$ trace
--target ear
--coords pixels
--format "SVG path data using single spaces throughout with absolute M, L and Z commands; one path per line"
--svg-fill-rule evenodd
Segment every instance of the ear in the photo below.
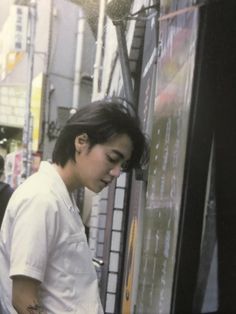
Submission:
M 75 139 L 75 148 L 76 152 L 80 153 L 85 146 L 86 148 L 89 143 L 89 139 L 87 134 L 85 133 L 78 135 Z

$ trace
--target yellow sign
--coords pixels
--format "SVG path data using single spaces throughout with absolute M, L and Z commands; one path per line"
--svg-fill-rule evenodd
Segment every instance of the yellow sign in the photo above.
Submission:
M 135 250 L 135 246 L 137 234 L 137 217 L 134 216 L 131 224 L 129 236 L 128 252 L 127 265 L 125 280 L 123 297 L 122 308 L 122 314 L 131 314 L 131 310 L 132 292 L 133 279 L 134 271 L 134 266 Z
M 32 84 L 31 105 L 31 112 L 33 120 L 32 137 L 32 148 L 33 152 L 37 152 L 39 147 L 40 130 L 41 118 L 41 108 L 42 98 L 43 78 L 43 74 L 41 73 L 36 77 L 34 78 Z

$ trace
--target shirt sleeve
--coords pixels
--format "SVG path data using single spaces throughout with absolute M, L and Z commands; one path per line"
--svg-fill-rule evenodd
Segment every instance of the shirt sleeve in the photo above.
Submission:
M 28 199 L 22 201 L 18 206 L 17 214 L 14 220 L 12 231 L 10 261 L 10 277 L 17 275 L 24 275 L 35 279 L 41 282 L 43 281 L 48 258 L 53 242 L 57 234 L 57 213 L 56 202 L 48 195 L 40 195 L 40 194 Z

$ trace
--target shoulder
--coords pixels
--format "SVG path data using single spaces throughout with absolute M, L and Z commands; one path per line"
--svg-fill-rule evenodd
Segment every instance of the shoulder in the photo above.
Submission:
M 36 173 L 32 175 L 22 183 L 19 185 L 15 191 L 14 196 L 19 200 L 23 199 L 25 200 L 35 198 L 42 198 L 42 200 L 46 198 L 50 195 L 52 194 L 52 187 L 50 183 L 50 179 L 45 179 L 47 178 L 43 177 L 41 173 Z
M 4 195 L 7 197 L 10 197 L 11 195 L 14 191 L 14 189 L 7 183 L 0 181 L 0 192 L 1 196 Z
M 14 216 L 21 213 L 28 213 L 28 214 L 32 213 L 35 217 L 41 215 L 47 215 L 47 212 L 54 213 L 52 212 L 57 212 L 58 208 L 57 203 L 57 197 L 54 192 L 51 186 L 48 182 L 44 180 L 37 174 L 31 177 L 24 182 L 16 189 L 11 198 L 8 206 L 11 213 Z
M 33 187 L 23 183 L 20 187 L 16 189 L 9 201 L 6 213 L 7 220 L 9 225 L 14 225 L 15 230 L 20 230 L 24 233 L 26 227 L 28 230 L 28 234 L 34 234 L 35 232 L 39 234 L 40 230 L 48 230 L 48 234 L 56 234 L 56 229 L 57 231 L 61 220 L 61 210 L 58 204 L 57 199 L 54 195 L 43 186 L 37 186 L 33 190 Z
M 0 191 L 7 189 L 12 189 L 13 190 L 9 184 L 5 182 L 1 181 L 0 182 Z

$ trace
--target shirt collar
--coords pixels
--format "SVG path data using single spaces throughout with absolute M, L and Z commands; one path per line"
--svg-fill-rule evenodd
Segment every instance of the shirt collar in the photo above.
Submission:
M 39 171 L 44 174 L 54 183 L 53 187 L 62 198 L 65 204 L 69 209 L 70 211 L 74 211 L 76 206 L 76 210 L 78 210 L 78 209 L 76 205 L 75 199 L 73 194 L 69 192 L 64 182 L 59 174 L 52 164 L 46 161 L 42 161 L 40 164 Z

